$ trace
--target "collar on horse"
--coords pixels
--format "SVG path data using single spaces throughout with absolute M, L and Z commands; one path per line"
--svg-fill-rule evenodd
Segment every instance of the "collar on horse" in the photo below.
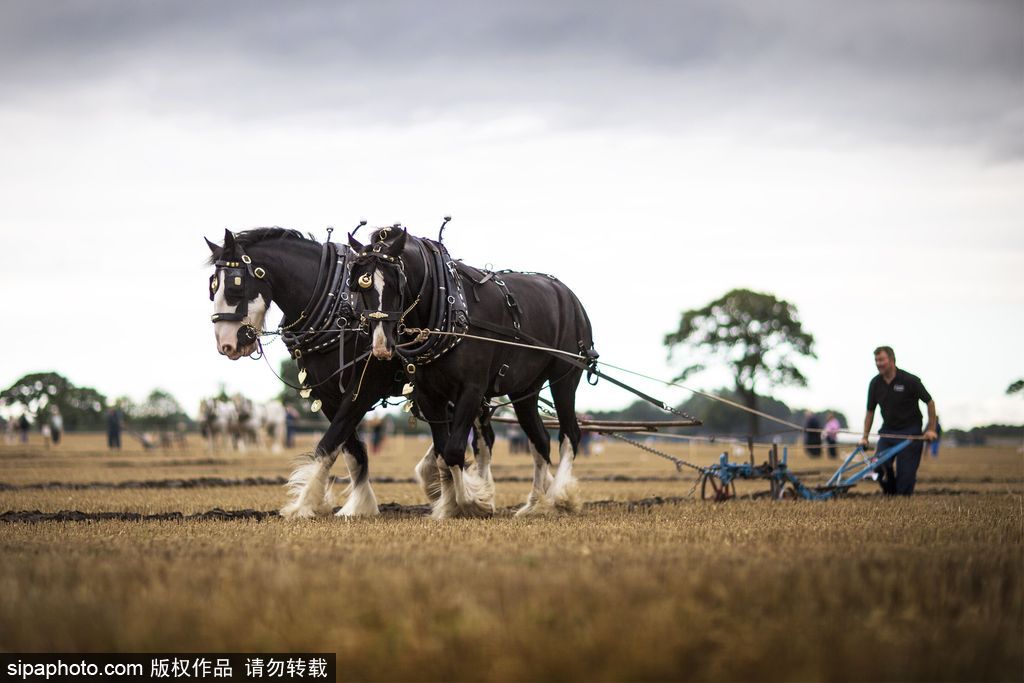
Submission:
M 297 318 L 290 323 L 283 317 L 280 326 L 282 339 L 293 358 L 300 359 L 303 355 L 316 352 L 325 353 L 333 350 L 343 343 L 344 331 L 351 331 L 350 325 L 355 318 L 353 299 L 348 280 L 351 251 L 345 246 L 340 247 L 329 240 L 322 247 L 317 279 L 309 300 Z
M 421 302 L 429 303 L 429 318 L 420 324 L 424 328 L 460 334 L 468 330 L 470 323 L 468 308 L 462 278 L 444 244 L 424 238 L 419 239 L 424 275 L 419 291 L 414 301 L 397 320 L 399 324 L 399 335 L 404 331 L 404 315 Z M 443 356 L 462 341 L 462 337 L 447 335 L 427 335 L 416 338 L 407 344 L 396 345 L 396 353 L 405 361 L 407 373 L 414 374 L 416 366 L 429 364 Z M 401 307 L 405 305 L 405 289 L 403 285 Z M 404 278 L 404 263 L 401 271 Z

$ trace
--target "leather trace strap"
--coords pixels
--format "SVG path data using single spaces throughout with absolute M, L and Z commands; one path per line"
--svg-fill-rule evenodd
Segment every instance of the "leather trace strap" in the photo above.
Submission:
M 587 372 L 588 378 L 592 376 L 600 377 L 650 403 L 672 414 L 688 419 L 697 419 L 645 393 L 608 375 L 597 369 L 598 353 L 593 348 L 585 349 L 581 341 L 581 354 L 578 359 L 564 355 L 557 350 L 547 348 L 547 344 L 524 332 L 520 329 L 514 329 L 476 319 L 472 323 L 471 327 L 529 343 L 541 351 L 548 353 L 563 361 Z

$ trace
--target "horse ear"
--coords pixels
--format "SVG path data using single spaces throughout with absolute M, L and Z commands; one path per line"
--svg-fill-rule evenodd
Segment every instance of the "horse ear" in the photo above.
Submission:
M 407 236 L 407 229 L 403 229 L 402 233 L 396 238 L 392 245 L 388 250 L 388 254 L 392 256 L 396 256 L 402 253 L 405 247 Z
M 354 251 L 358 252 L 362 252 L 365 248 L 363 244 L 356 240 L 352 233 L 348 233 L 348 244 Z
M 204 237 L 204 239 L 211 252 L 212 256 L 214 260 L 218 260 L 222 252 L 222 248 Z
M 223 248 L 223 253 L 229 253 L 234 250 L 235 246 L 235 238 L 233 234 L 229 229 L 225 229 Z

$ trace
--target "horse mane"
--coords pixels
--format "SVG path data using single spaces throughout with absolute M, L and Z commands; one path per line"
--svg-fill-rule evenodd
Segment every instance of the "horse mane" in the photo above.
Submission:
M 299 231 L 275 226 L 255 228 L 234 233 L 235 243 L 244 247 L 250 247 L 255 244 L 273 240 L 299 240 L 319 244 L 316 240 L 304 235 Z M 214 265 L 216 257 L 211 255 L 208 261 L 208 265 Z
M 253 244 L 265 241 L 279 239 L 295 239 L 313 242 L 317 242 L 296 230 L 283 228 L 274 226 L 276 227 L 265 227 L 257 228 L 235 233 L 235 242 L 243 246 L 252 246 Z

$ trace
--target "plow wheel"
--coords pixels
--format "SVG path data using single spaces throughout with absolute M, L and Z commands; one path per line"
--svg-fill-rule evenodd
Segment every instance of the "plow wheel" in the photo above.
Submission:
M 701 495 L 703 500 L 712 500 L 718 502 L 728 500 L 736 497 L 735 482 L 724 483 L 716 476 L 710 473 L 706 473 L 702 476 L 701 487 Z
M 776 499 L 779 500 L 797 500 L 801 497 L 793 484 L 787 483 L 779 489 Z

